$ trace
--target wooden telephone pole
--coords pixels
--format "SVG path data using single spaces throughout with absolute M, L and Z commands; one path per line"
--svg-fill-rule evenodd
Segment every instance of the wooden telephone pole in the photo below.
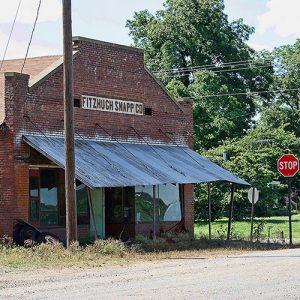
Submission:
M 73 63 L 72 34 L 71 7 L 71 0 L 63 0 L 63 45 L 64 65 L 63 63 L 64 71 L 64 125 L 65 147 L 65 186 L 66 208 L 66 237 L 67 247 L 69 247 L 71 242 L 77 240 L 77 217 L 75 185 L 75 167 L 74 134 L 73 91 Z

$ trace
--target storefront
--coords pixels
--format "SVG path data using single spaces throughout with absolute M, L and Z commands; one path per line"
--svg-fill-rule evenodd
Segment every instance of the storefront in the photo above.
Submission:
M 77 37 L 74 41 L 74 98 L 77 216 L 79 237 L 103 238 L 109 236 L 125 238 L 141 234 L 152 236 L 170 230 L 186 229 L 193 236 L 194 206 L 193 184 L 199 182 L 227 181 L 241 184 L 245 182 L 191 150 L 193 143 L 192 101 L 174 100 L 144 65 L 143 50 Z M 61 55 L 27 59 L 23 75 L 18 73 L 23 61 L 19 60 L 5 61 L 0 76 L 0 236 L 4 234 L 11 235 L 16 217 L 25 220 L 39 228 L 55 233 L 64 239 L 65 233 L 64 158 L 63 125 L 63 73 Z

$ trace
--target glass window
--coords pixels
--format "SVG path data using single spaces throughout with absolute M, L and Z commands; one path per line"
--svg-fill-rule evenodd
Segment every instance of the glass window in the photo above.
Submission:
M 124 219 L 124 223 L 133 223 L 135 222 L 135 218 L 134 195 L 134 188 L 132 187 L 127 187 L 123 189 L 124 193 L 123 194 L 123 201 Z
M 38 201 L 31 199 L 30 202 L 30 219 L 31 221 L 35 221 L 39 220 L 39 212 Z
M 130 223 L 134 223 L 135 214 L 134 213 L 134 187 L 129 187 L 121 188 L 105 188 L 105 208 L 106 222 L 109 224 L 115 223 L 117 224 Z
M 40 220 L 41 224 L 58 224 L 58 201 L 57 174 L 55 170 L 41 170 L 40 173 Z
M 154 210 L 153 201 L 153 186 L 136 186 L 135 189 L 135 199 L 136 219 L 136 223 L 148 222 L 152 222 L 153 220 L 153 214 Z
M 77 210 L 77 215 L 84 215 L 84 216 L 88 215 L 88 198 L 87 189 L 86 185 L 77 180 L 76 183 L 76 192 Z
M 110 223 L 123 223 L 123 201 L 122 199 L 123 195 L 122 188 L 107 188 L 105 191 L 106 214 L 107 222 Z
M 158 214 L 160 222 L 161 221 L 180 221 L 182 217 L 181 208 L 180 195 L 179 186 L 177 183 L 176 185 L 172 184 L 167 184 L 163 185 L 159 185 L 158 188 L 158 193 L 156 201 L 156 206 L 158 210 Z
M 38 197 L 39 195 L 38 177 L 36 176 L 30 176 L 29 181 L 30 197 Z

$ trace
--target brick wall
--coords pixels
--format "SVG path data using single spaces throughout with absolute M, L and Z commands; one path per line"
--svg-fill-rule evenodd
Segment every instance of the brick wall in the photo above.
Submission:
M 7 131 L 5 135 L 0 134 L 0 193 L 0 236 L 3 236 L 5 234 L 11 236 L 12 234 L 12 229 L 16 206 L 15 198 L 14 175 L 14 170 L 13 145 L 13 136 L 11 131 Z
M 81 99 L 81 95 L 90 95 L 141 102 L 147 107 L 152 108 L 152 116 L 138 116 L 96 111 L 74 108 L 75 132 L 87 137 L 108 137 L 96 124 L 97 122 L 116 138 L 138 140 L 139 138 L 130 127 L 133 126 L 143 137 L 153 141 L 168 143 L 173 142 L 159 131 L 171 133 L 170 138 L 181 144 L 193 145 L 192 105 L 190 101 L 175 102 L 144 67 L 143 51 L 133 48 L 84 39 L 77 39 L 74 44 L 78 52 L 74 58 L 74 98 Z M 15 211 L 6 219 L 10 220 L 12 216 L 16 216 L 28 219 L 28 173 L 28 165 L 23 161 L 29 154 L 29 148 L 21 139 L 22 134 L 27 133 L 50 134 L 63 134 L 63 69 L 61 65 L 52 75 L 46 77 L 32 87 L 28 89 L 28 76 L 15 73 L 6 74 L 5 81 L 5 105 L 9 108 L 7 112 L 7 123 L 11 133 L 9 143 L 5 137 L 5 143 L 1 143 L 1 162 L 4 166 L 0 170 L 2 183 L 1 194 L 3 187 L 3 183 L 9 183 L 6 192 L 6 204 L 2 207 Z M 186 211 L 193 219 L 193 197 L 189 194 L 186 203 Z M 0 236 L 4 232 L 11 232 L 11 222 L 7 225 L 2 225 Z M 3 161 L 7 156 L 11 156 L 9 160 Z M 187 223 L 190 228 L 191 219 Z M 4 175 L 9 171 L 9 177 Z M 80 137 L 76 133 L 76 138 Z M 2 210 L 0 206 L 0 214 Z
M 3 121 L 5 116 L 5 109 L 4 92 L 4 77 L 2 73 L 0 73 L 0 123 L 1 125 Z
M 185 228 L 187 229 L 191 236 L 194 236 L 194 186 L 191 184 L 187 184 L 183 186 L 184 196 L 184 206 L 183 208 L 185 220 Z
M 25 217 L 27 213 L 27 208 L 24 207 L 24 198 L 28 199 L 28 177 L 26 171 L 28 167 L 24 162 L 17 160 L 22 158 L 25 152 L 15 147 L 15 137 L 17 131 L 21 129 L 20 118 L 21 112 L 23 108 L 23 104 L 27 95 L 29 77 L 30 76 L 12 73 L 5 73 L 5 97 L 6 103 L 5 107 L 6 123 L 8 127 L 7 131 L 3 133 L 0 133 L 0 221 L 0 236 L 6 234 L 12 236 L 13 223 L 16 218 L 20 216 Z

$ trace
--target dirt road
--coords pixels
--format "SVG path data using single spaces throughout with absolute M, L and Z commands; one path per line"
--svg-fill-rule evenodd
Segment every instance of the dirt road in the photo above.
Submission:
M 206 259 L 201 257 L 189 258 L 180 257 L 175 259 L 141 263 L 124 267 L 120 266 L 91 269 L 68 269 L 19 272 L 6 272 L 0 268 L 0 299 L 132 299 L 265 299 L 300 299 L 300 249 L 289 250 L 257 252 L 236 256 L 219 257 Z

